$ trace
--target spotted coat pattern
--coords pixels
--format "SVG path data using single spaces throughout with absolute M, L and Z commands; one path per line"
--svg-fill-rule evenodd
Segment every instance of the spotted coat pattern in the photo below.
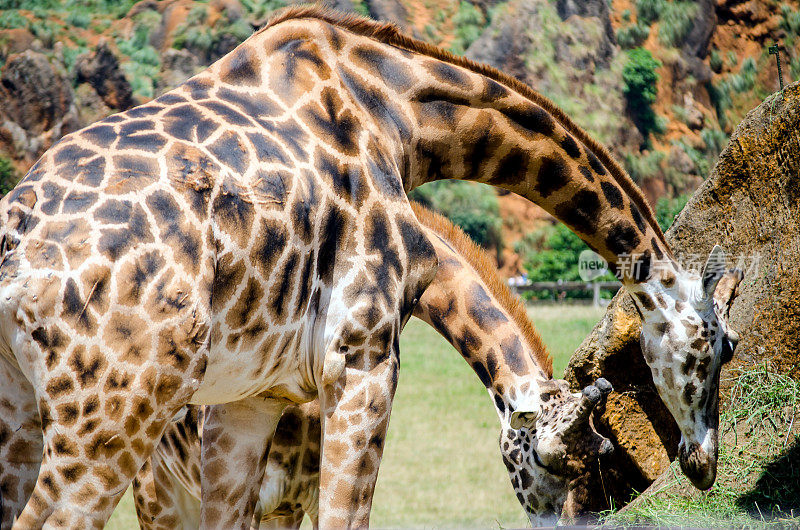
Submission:
M 527 318 L 523 307 L 494 272 L 494 262 L 446 219 L 415 206 L 415 213 L 433 244 L 440 264 L 436 277 L 422 296 L 414 314 L 430 324 L 458 350 L 487 388 L 501 423 L 500 450 L 516 495 L 534 524 L 557 521 L 567 500 L 573 480 L 584 474 L 593 461 L 610 448 L 610 442 L 597 434 L 590 425 L 589 413 L 596 402 L 586 401 L 581 394 L 572 394 L 564 380 L 552 380 L 551 358 Z M 256 509 L 256 520 L 282 527 L 299 525 L 305 512 L 317 524 L 320 447 L 320 415 L 318 401 L 290 407 L 284 411 L 269 449 L 267 466 Z M 134 482 L 134 496 L 142 529 L 195 527 L 200 515 L 200 448 L 204 414 L 209 407 L 190 407 L 186 417 L 169 427 L 149 462 Z M 516 411 L 523 414 L 536 413 L 537 419 L 526 426 L 511 428 L 511 414 Z M 569 504 L 570 516 L 579 515 L 579 507 Z M 606 386 L 602 398 L 611 390 Z
M 234 444 L 240 466 L 224 467 L 218 453 L 203 454 L 203 520 L 207 525 L 240 526 L 251 519 L 263 470 L 263 455 L 280 411 L 290 403 L 321 397 L 324 439 L 320 483 L 320 525 L 366 525 L 397 377 L 399 332 L 436 270 L 435 254 L 409 207 L 405 192 L 427 181 L 448 178 L 479 180 L 519 193 L 555 215 L 610 262 L 633 292 L 687 304 L 687 290 L 658 286 L 669 277 L 677 287 L 694 282 L 673 259 L 643 195 L 609 154 L 548 100 L 513 78 L 401 35 L 394 26 L 297 7 L 283 12 L 231 53 L 179 87 L 150 102 L 68 135 L 44 154 L 19 185 L 0 202 L 0 355 L 10 371 L 21 371 L 34 393 L 18 400 L 20 430 L 0 441 L 0 455 L 21 440 L 33 439 L 30 411 L 37 408 L 43 439 L 41 463 L 0 461 L 0 484 L 21 483 L 14 501 L 3 500 L 4 527 L 19 513 L 18 526 L 101 527 L 176 411 L 187 403 L 222 405 L 206 418 L 206 432 L 222 446 Z M 685 319 L 661 310 L 644 312 L 652 367 L 676 373 L 675 349 L 689 350 L 691 341 L 662 342 L 661 324 L 683 329 Z M 688 418 L 677 418 L 689 448 L 702 447 L 712 430 L 688 430 Z M 660 395 L 669 405 L 685 393 L 658 380 Z M 690 369 L 689 381 L 717 392 L 713 370 L 706 380 Z M 692 302 L 691 309 L 705 321 L 717 318 Z M 637 263 L 632 272 L 619 266 L 626 255 Z M 652 261 L 664 259 L 663 271 L 651 270 Z M 717 356 L 724 339 L 711 344 Z M 240 433 L 235 445 L 225 432 Z M 252 414 L 270 419 L 255 425 Z

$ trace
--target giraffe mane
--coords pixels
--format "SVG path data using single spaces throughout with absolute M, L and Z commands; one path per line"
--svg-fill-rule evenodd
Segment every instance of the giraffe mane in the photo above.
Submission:
M 524 306 L 518 297 L 512 292 L 504 281 L 498 276 L 496 266 L 491 257 L 483 250 L 462 230 L 445 217 L 428 209 L 414 201 L 410 201 L 414 213 L 420 223 L 437 234 L 451 246 L 475 271 L 498 302 L 509 314 L 521 331 L 523 341 L 527 343 L 533 353 L 533 359 L 536 364 L 541 367 L 547 376 L 552 378 L 552 359 L 545 344 L 529 318 Z
M 380 22 L 350 13 L 345 14 L 334 10 L 311 5 L 288 7 L 278 13 L 255 33 L 260 33 L 282 22 L 293 19 L 314 18 L 363 36 L 413 52 L 418 53 L 467 69 L 491 79 L 513 90 L 541 107 L 556 119 L 565 129 L 579 140 L 602 162 L 616 182 L 638 208 L 664 245 L 667 252 L 671 253 L 670 248 L 650 206 L 640 189 L 605 147 L 587 133 L 553 102 L 521 81 L 490 66 L 454 54 L 446 50 L 405 35 L 395 23 Z

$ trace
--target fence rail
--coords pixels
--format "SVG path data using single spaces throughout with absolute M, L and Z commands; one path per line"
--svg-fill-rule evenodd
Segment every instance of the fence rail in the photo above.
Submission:
M 568 281 L 566 282 L 532 282 L 524 284 L 511 284 L 510 287 L 518 293 L 529 291 L 537 292 L 546 291 L 562 292 L 572 290 L 584 290 L 592 293 L 593 297 L 593 305 L 600 306 L 600 290 L 611 290 L 615 292 L 621 287 L 621 283 L 616 281 L 606 282 L 594 282 Z

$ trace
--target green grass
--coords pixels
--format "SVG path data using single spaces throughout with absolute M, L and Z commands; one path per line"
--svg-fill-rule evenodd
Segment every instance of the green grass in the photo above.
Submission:
M 717 482 L 708 492 L 695 491 L 674 461 L 662 483 L 621 513 L 609 515 L 605 522 L 613 524 L 628 524 L 664 526 L 725 527 L 754 528 L 777 527 L 797 528 L 800 524 L 800 445 L 798 438 L 797 412 L 800 407 L 800 382 L 770 371 L 766 364 L 738 370 L 730 376 L 730 406 L 724 408 L 720 418 L 721 438 Z
M 528 525 L 527 519 L 514 495 L 497 447 L 499 424 L 495 411 L 486 391 L 472 371 L 452 347 L 431 328 L 418 320 L 412 318 L 401 336 L 401 373 L 374 501 L 371 522 L 373 527 L 523 527 Z M 557 377 L 561 376 L 571 354 L 604 313 L 589 306 L 535 306 L 528 311 L 554 357 L 554 370 Z M 137 528 L 132 498 L 129 491 L 124 497 L 107 527 L 113 530 Z

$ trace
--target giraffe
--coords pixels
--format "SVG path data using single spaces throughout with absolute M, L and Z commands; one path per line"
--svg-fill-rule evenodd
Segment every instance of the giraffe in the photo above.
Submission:
M 595 406 L 601 407 L 612 386 L 604 379 L 576 394 L 571 394 L 566 381 L 552 379 L 552 360 L 520 302 L 497 275 L 491 258 L 471 241 L 468 236 L 443 217 L 412 202 L 414 212 L 434 246 L 440 266 L 435 277 L 422 296 L 412 315 L 431 325 L 459 351 L 487 389 L 501 424 L 499 445 L 514 491 L 533 525 L 555 524 L 564 507 L 569 518 L 581 513 L 572 494 L 576 482 L 599 456 L 612 450 L 611 442 L 594 432 L 588 417 Z M 318 515 L 319 470 L 321 429 L 319 403 L 315 401 L 285 408 L 268 452 L 265 480 L 261 484 L 255 519 L 278 528 L 298 527 L 307 512 L 316 526 Z M 184 418 L 169 426 L 152 456 L 134 480 L 134 495 L 141 528 L 146 529 L 183 527 L 195 528 L 200 520 L 200 451 L 204 416 L 207 408 L 190 406 Z M 518 402 L 530 394 L 537 395 L 544 404 L 534 429 L 512 427 L 512 412 Z M 510 365 L 505 359 L 520 359 Z
M 41 424 L 42 463 L 2 462 L 0 484 L 10 471 L 37 476 L 28 500 L 4 501 L 4 522 L 19 514 L 16 526 L 101 526 L 175 414 L 185 403 L 216 405 L 205 419 L 204 436 L 211 448 L 231 445 L 226 432 L 237 432 L 235 466 L 224 468 L 214 449 L 202 452 L 203 525 L 228 526 L 249 525 L 263 471 L 263 457 L 283 407 L 320 397 L 323 441 L 320 477 L 320 526 L 366 526 L 399 366 L 398 336 L 437 267 L 435 252 L 412 213 L 405 192 L 428 181 L 449 178 L 475 179 L 519 193 L 559 218 L 615 268 L 643 315 L 642 346 L 659 393 L 682 431 L 679 453 L 682 468 L 697 487 L 710 488 L 716 472 L 719 368 L 736 341 L 710 299 L 724 271 L 716 250 L 701 275 L 683 269 L 673 256 L 642 194 L 607 151 L 543 96 L 509 76 L 402 35 L 395 26 L 311 8 L 286 9 L 229 54 L 182 85 L 155 100 L 68 135 L 48 150 L 0 205 L 0 358 L 29 381 L 35 396 L 16 403 L 20 411 L 38 410 L 38 420 L 21 413 L 20 425 Z M 513 412 L 531 427 L 541 404 L 531 401 Z M 4 441 L 0 455 L 20 439 L 23 428 Z

